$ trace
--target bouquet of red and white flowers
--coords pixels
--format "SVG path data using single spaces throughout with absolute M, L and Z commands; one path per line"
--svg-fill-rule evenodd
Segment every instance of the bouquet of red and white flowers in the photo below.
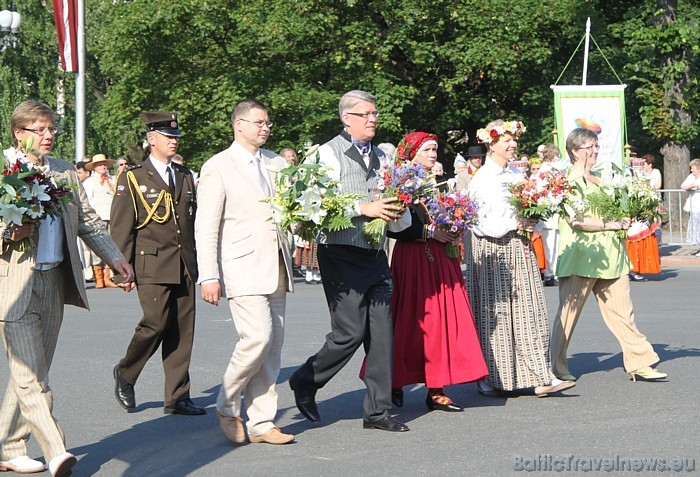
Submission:
M 0 162 L 0 220 L 8 226 L 13 225 L 21 225 L 25 222 L 37 222 L 49 217 L 57 217 L 72 199 L 71 191 L 72 187 L 65 182 L 57 183 L 53 177 L 46 173 L 44 168 L 35 165 L 28 161 L 25 152 L 10 148 L 3 151 Z M 28 236 L 19 243 L 20 251 L 33 250 L 35 245 L 32 238 Z M 27 143 L 23 143 L 22 147 L 26 151 L 31 150 L 32 144 L 31 138 Z
M 434 188 L 435 184 L 432 176 L 421 165 L 406 161 L 388 161 L 383 163 L 377 173 L 377 190 L 376 199 L 396 197 L 399 205 L 406 206 L 417 203 L 428 195 Z M 363 229 L 364 234 L 368 241 L 376 244 L 381 243 L 386 230 L 387 224 L 383 219 L 378 218 L 364 224 Z
M 442 193 L 433 198 L 428 199 L 425 204 L 432 222 L 438 227 L 458 235 L 460 235 L 465 231 L 478 223 L 478 203 L 467 194 L 460 192 L 454 193 Z M 461 258 L 461 250 L 459 246 L 451 243 L 446 244 L 446 253 L 449 257 L 456 258 Z
M 508 201 L 515 207 L 517 216 L 523 218 L 545 220 L 557 213 L 563 206 L 564 201 L 572 188 L 563 171 L 550 170 L 535 175 L 529 178 L 510 185 L 509 189 L 512 194 Z

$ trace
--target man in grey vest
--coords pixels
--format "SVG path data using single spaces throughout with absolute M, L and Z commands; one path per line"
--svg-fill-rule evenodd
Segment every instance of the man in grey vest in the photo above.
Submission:
M 324 346 L 291 376 L 290 383 L 298 409 L 310 421 L 319 422 L 320 418 L 315 401 L 315 393 L 346 365 L 360 345 L 364 345 L 366 356 L 366 368 L 363 379 L 367 388 L 364 404 L 363 428 L 398 432 L 409 431 L 407 426 L 388 414 L 391 405 L 393 335 L 390 308 L 392 288 L 391 274 L 383 244 L 369 243 L 362 233 L 363 224 L 375 218 L 380 218 L 388 222 L 391 230 L 401 231 L 410 225 L 410 214 L 402 214 L 402 208 L 396 204 L 396 198 L 376 199 L 376 172 L 380 165 L 380 160 L 386 160 L 383 152 L 370 143 L 374 136 L 379 113 L 375 107 L 376 98 L 367 92 L 355 90 L 347 93 L 340 99 L 339 112 L 344 129 L 340 134 L 319 148 L 319 162 L 330 168 L 332 177 L 340 181 L 344 192 L 361 194 L 366 198 L 355 204 L 352 221 L 355 228 L 326 233 L 319 245 L 318 260 L 323 278 L 323 285 L 330 311 L 332 331 L 327 335 Z

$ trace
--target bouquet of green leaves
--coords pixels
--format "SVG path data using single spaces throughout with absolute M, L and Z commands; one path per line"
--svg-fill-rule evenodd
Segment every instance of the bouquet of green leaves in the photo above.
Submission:
M 352 209 L 361 196 L 357 194 L 342 193 L 338 182 L 327 175 L 328 169 L 317 163 L 317 151 L 319 146 L 315 145 L 308 150 L 298 166 L 290 164 L 277 172 L 275 183 L 276 194 L 265 201 L 271 204 L 273 211 L 272 219 L 283 229 L 291 227 L 296 235 L 306 241 L 314 241 L 321 230 L 335 231 L 353 227 L 348 211 Z
M 603 220 L 608 221 L 618 221 L 623 218 L 627 217 L 635 221 L 649 225 L 659 217 L 659 207 L 661 203 L 661 199 L 657 191 L 653 189 L 646 179 L 623 174 L 621 169 L 612 163 L 611 165 L 601 170 L 601 181 L 599 189 L 594 193 L 586 195 L 584 199 L 589 209 Z M 616 234 L 622 239 L 626 238 L 628 232 L 620 229 Z

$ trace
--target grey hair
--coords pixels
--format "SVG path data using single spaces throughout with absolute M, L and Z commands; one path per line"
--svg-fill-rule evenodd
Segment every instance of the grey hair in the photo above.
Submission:
M 573 164 L 575 161 L 575 157 L 572 151 L 579 149 L 584 144 L 592 139 L 597 141 L 598 135 L 594 132 L 588 129 L 582 128 L 576 128 L 570 132 L 566 140 L 566 150 L 570 160 Z
M 373 95 L 367 92 L 360 90 L 353 90 L 344 94 L 341 98 L 339 104 L 339 115 L 342 121 L 343 115 L 349 110 L 361 102 L 368 102 L 375 104 L 377 98 Z
M 695 158 L 689 162 L 689 167 L 696 166 L 694 167 L 700 168 L 700 158 Z

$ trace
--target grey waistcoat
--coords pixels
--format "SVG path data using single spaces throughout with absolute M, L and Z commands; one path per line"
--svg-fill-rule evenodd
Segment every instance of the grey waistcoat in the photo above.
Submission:
M 359 202 L 370 202 L 374 200 L 377 192 L 376 185 L 376 172 L 380 165 L 379 161 L 385 157 L 384 153 L 373 145 L 370 154 L 370 165 L 369 169 L 365 167 L 362 155 L 349 139 L 348 134 L 344 132 L 330 140 L 327 144 L 333 151 L 340 164 L 340 181 L 342 185 L 343 192 L 360 194 L 366 198 Z M 324 243 L 338 245 L 349 245 L 369 249 L 382 249 L 385 239 L 379 244 L 372 244 L 366 240 L 362 231 L 362 225 L 372 219 L 363 216 L 359 216 L 352 219 L 354 227 L 334 232 L 325 231 L 326 239 Z

